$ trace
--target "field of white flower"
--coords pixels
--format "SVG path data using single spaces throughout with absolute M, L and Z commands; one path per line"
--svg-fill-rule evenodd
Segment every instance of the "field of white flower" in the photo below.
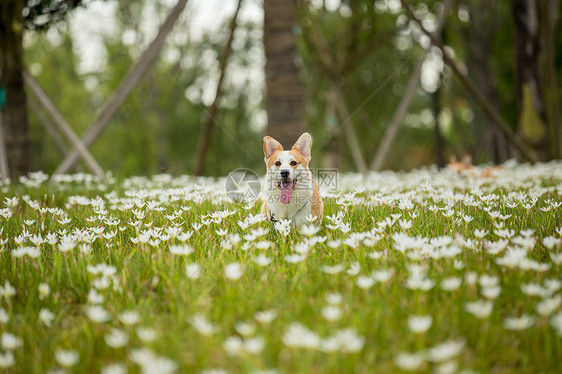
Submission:
M 534 165 L 507 164 L 495 170 L 474 169 L 463 174 L 429 169 L 410 172 L 339 176 L 338 191 L 324 192 L 326 217 L 320 226 L 308 225 L 296 228 L 282 222 L 275 227 L 259 215 L 259 204 L 241 205 L 228 200 L 222 179 L 162 176 L 138 177 L 102 184 L 87 175 L 52 177 L 37 172 L 21 180 L 22 184 L 1 186 L 0 231 L 0 369 L 13 373 L 72 372 L 80 373 L 171 372 L 224 373 L 360 373 L 413 371 L 445 373 L 532 372 L 558 372 L 562 358 L 562 248 L 562 162 Z

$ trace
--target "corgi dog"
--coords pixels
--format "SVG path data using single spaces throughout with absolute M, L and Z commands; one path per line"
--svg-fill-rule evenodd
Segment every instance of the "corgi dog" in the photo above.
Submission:
M 280 143 L 270 136 L 264 137 L 264 158 L 267 169 L 265 180 L 265 190 L 263 196 L 264 201 L 261 212 L 273 221 L 282 218 L 291 220 L 293 225 L 298 225 L 307 222 L 306 217 L 317 216 L 313 223 L 320 224 L 323 217 L 323 203 L 316 183 L 308 166 L 311 158 L 312 137 L 307 133 L 303 133 L 289 151 L 285 151 Z

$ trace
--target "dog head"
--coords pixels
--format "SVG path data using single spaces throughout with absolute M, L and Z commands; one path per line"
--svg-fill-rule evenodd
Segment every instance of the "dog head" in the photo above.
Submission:
M 280 201 L 285 204 L 289 203 L 291 199 L 293 191 L 300 181 L 302 183 L 307 181 L 310 174 L 308 166 L 311 158 L 311 153 L 312 137 L 307 133 L 303 133 L 292 147 L 290 151 L 285 151 L 280 143 L 273 138 L 269 136 L 264 137 L 264 153 L 267 172 L 270 176 L 270 182 L 275 184 L 271 187 L 280 189 Z

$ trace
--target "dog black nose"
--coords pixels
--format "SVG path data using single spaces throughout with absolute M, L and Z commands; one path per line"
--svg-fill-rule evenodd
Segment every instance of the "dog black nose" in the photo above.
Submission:
M 281 177 L 286 178 L 290 177 L 289 176 L 289 171 L 287 170 L 281 170 L 280 173 Z

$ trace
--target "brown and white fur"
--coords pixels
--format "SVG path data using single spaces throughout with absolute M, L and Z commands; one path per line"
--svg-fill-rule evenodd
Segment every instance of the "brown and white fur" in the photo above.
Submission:
M 295 226 L 307 222 L 306 216 L 317 217 L 314 223 L 321 224 L 323 213 L 323 204 L 317 184 L 313 181 L 312 174 L 308 166 L 311 158 L 312 137 L 307 133 L 303 133 L 289 151 L 285 151 L 280 143 L 270 136 L 264 137 L 264 153 L 267 172 L 265 179 L 265 189 L 263 195 L 262 213 L 271 219 L 290 219 Z

